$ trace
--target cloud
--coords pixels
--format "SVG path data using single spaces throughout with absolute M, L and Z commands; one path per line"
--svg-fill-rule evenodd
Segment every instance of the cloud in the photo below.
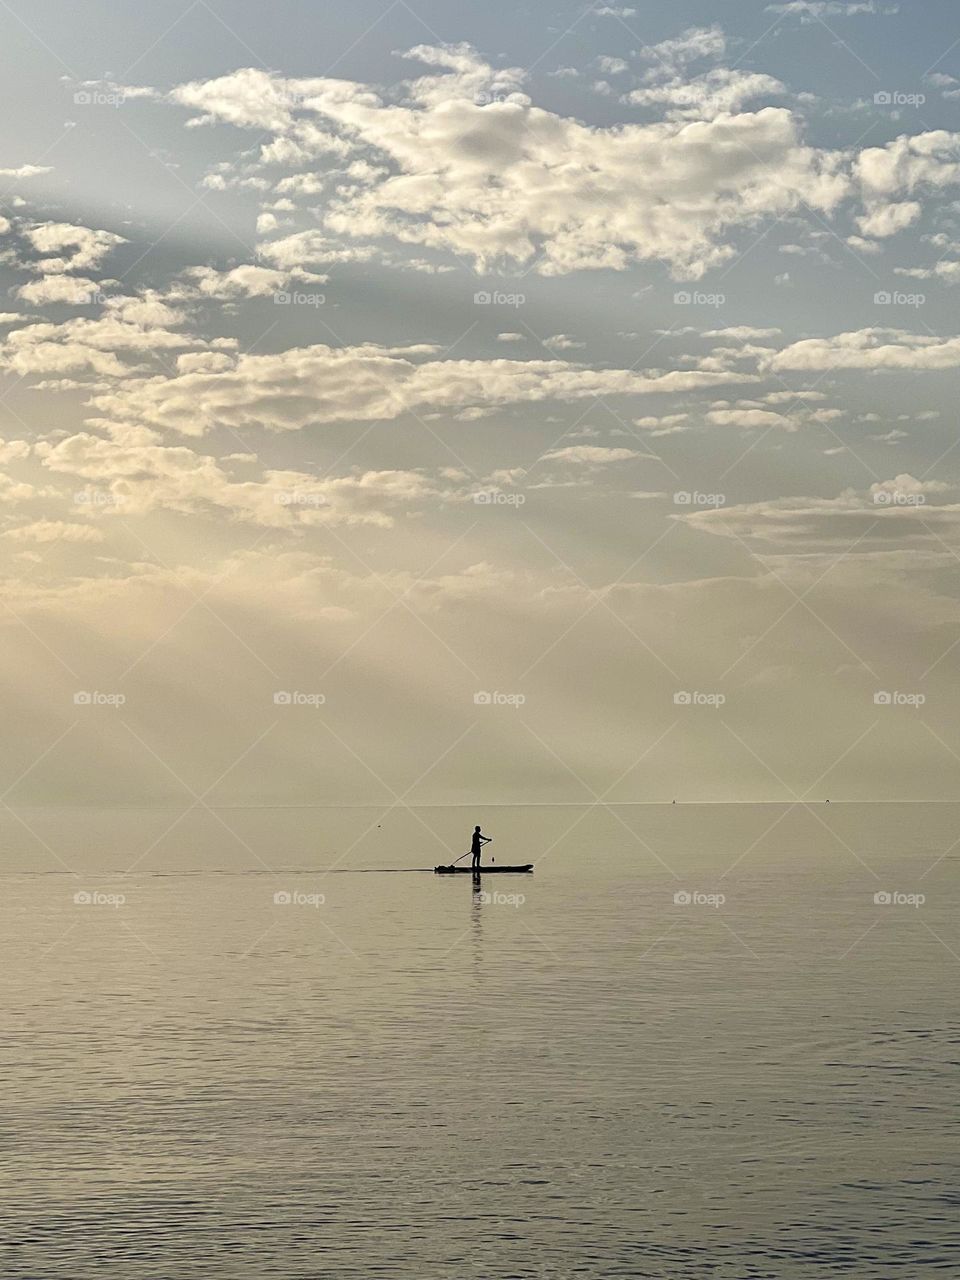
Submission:
M 960 338 L 943 339 L 930 335 L 919 335 L 896 330 L 870 328 L 829 337 L 805 339 L 792 344 L 762 362 L 761 367 L 777 372 L 789 370 L 802 371 L 827 370 L 947 370 L 960 366 Z
M 0 168 L 0 177 L 16 179 L 25 179 L 44 175 L 53 171 L 52 166 L 39 166 L 27 164 L 16 168 Z
M 244 264 L 223 272 L 207 266 L 194 267 L 184 273 L 185 286 L 176 286 L 172 292 L 175 298 L 195 296 L 220 300 L 230 300 L 271 296 L 283 289 L 290 279 L 291 273 L 251 264 Z M 326 278 L 314 277 L 319 283 Z
M 929 480 L 919 479 L 908 473 L 901 473 L 892 480 L 874 483 L 870 489 L 870 495 L 884 494 L 893 496 L 902 495 L 934 495 L 951 491 L 951 486 L 941 482 Z
M 625 95 L 623 100 L 634 105 L 661 105 L 668 108 L 670 118 L 712 119 L 720 115 L 737 112 L 747 103 L 757 98 L 781 95 L 787 91 L 780 81 L 766 74 L 721 68 L 717 68 L 701 76 L 691 79 L 679 76 L 661 83 L 636 89 Z
M 117 245 L 126 243 L 125 238 L 114 233 L 71 224 L 50 222 L 27 228 L 23 234 L 35 251 L 46 256 L 30 265 L 41 272 L 57 274 L 63 272 L 84 271 L 98 268 L 104 258 Z
M 845 243 L 856 252 L 862 255 L 877 255 L 883 252 L 883 246 L 875 241 L 867 240 L 857 235 L 845 236 Z
M 558 461 L 571 464 L 592 466 L 609 464 L 620 461 L 627 461 L 647 456 L 632 449 L 582 445 L 576 445 L 553 450 L 543 455 L 543 460 Z
M 252 68 L 246 68 L 214 80 L 185 83 L 172 90 L 171 99 L 180 104 L 201 112 L 190 121 L 193 126 L 222 121 L 244 128 L 255 128 L 278 133 L 284 132 L 293 122 L 291 95 L 284 82 Z
M 705 331 L 703 336 L 707 338 L 724 338 L 743 342 L 760 341 L 780 336 L 782 330 L 778 328 L 755 328 L 750 326 L 742 325 L 722 329 Z
M 102 434 L 79 432 L 55 443 L 41 442 L 35 449 L 47 470 L 98 483 L 112 498 L 103 508 L 104 517 L 142 515 L 158 509 L 190 514 L 228 513 L 233 519 L 267 528 L 291 529 L 325 525 L 368 525 L 390 528 L 396 511 L 407 512 L 429 501 L 454 501 L 459 495 L 459 486 L 416 470 L 358 470 L 347 475 L 322 477 L 299 470 L 266 469 L 261 479 L 235 481 L 216 458 L 183 445 L 165 446 L 153 431 L 119 424 L 105 424 Z M 256 457 L 248 454 L 243 460 L 256 463 Z
M 18 541 L 42 543 L 64 542 L 73 543 L 98 543 L 103 541 L 105 535 L 98 529 L 89 525 L 61 521 L 42 520 L 8 530 L 4 533 L 4 537 Z
M 922 208 L 914 201 L 898 202 L 898 198 L 926 190 L 937 191 L 956 184 L 960 179 L 960 133 L 941 130 L 934 130 L 911 136 L 900 136 L 882 147 L 864 149 L 854 161 L 853 173 L 861 188 L 867 212 L 860 225 L 865 234 L 887 236 L 916 220 Z
M 683 412 L 660 416 L 646 416 L 634 420 L 634 425 L 657 436 L 676 434 L 688 430 L 690 417 L 688 413 Z
M 162 350 L 206 345 L 197 339 L 172 331 L 184 318 L 153 292 L 138 296 L 118 296 L 103 300 L 103 314 L 97 319 L 77 318 L 58 324 L 43 322 L 27 324 L 9 333 L 0 343 L 0 367 L 21 375 L 35 374 L 56 375 L 91 372 L 101 376 L 121 378 L 132 375 L 134 366 L 122 362 L 116 353 L 144 358 Z M 90 283 L 84 280 L 82 289 L 87 289 Z
M 124 85 L 110 79 L 75 80 L 78 91 L 74 96 L 75 105 L 100 105 L 119 106 L 124 100 L 159 99 L 161 95 L 158 90 L 150 86 L 140 86 Z
M 33 304 L 62 303 L 73 305 L 91 305 L 97 298 L 99 291 L 96 281 L 85 276 L 49 275 L 21 286 L 17 291 L 17 296 Z
M 857 220 L 860 229 L 864 235 L 879 238 L 889 238 L 914 223 L 922 213 L 921 203 L 914 201 L 903 202 L 876 205 L 868 213 Z
M 938 279 L 952 284 L 960 281 L 960 261 L 944 259 L 938 262 L 929 268 L 894 268 L 895 274 L 918 279 Z
M 726 41 L 724 33 L 717 24 L 710 27 L 690 27 L 678 36 L 669 38 L 656 44 L 644 48 L 640 55 L 647 60 L 671 67 L 682 67 L 692 62 L 722 56 L 726 49 Z
M 326 265 L 338 263 L 370 261 L 377 254 L 373 246 L 355 246 L 342 244 L 320 230 L 311 230 L 295 233 L 281 239 L 261 243 L 258 247 L 260 257 L 272 262 L 284 270 L 293 270 L 309 263 Z
M 875 0 L 785 0 L 785 2 L 766 5 L 766 11 L 786 15 L 798 15 L 803 20 L 810 21 L 830 17 L 847 17 L 869 15 L 891 15 L 899 12 L 899 5 L 880 4 Z
M 22 440 L 10 440 L 8 441 L 0 441 L 0 464 L 5 464 L 10 461 L 22 459 L 28 457 L 31 451 L 31 446 L 29 442 Z
M 177 355 L 176 364 L 178 373 L 182 374 L 223 372 L 229 370 L 233 367 L 233 358 L 223 352 L 188 352 Z
M 556 334 L 543 339 L 543 345 L 555 351 L 562 351 L 583 348 L 585 344 L 566 334 Z
M 772 411 L 747 408 L 737 408 L 726 410 L 713 410 L 706 414 L 707 421 L 719 426 L 733 426 L 750 429 L 759 428 L 763 429 L 778 428 L 788 431 L 795 431 L 798 425 L 796 420 Z
M 370 345 L 340 348 L 316 345 L 268 355 L 240 354 L 227 369 L 190 370 L 175 377 L 132 378 L 108 392 L 93 396 L 90 403 L 106 418 L 196 437 L 218 427 L 261 427 L 271 431 L 298 430 L 313 424 L 396 419 L 406 413 L 491 407 L 551 400 L 570 401 L 596 397 L 690 391 L 750 380 L 750 375 L 681 370 L 637 372 L 619 369 L 593 369 L 556 360 L 431 360 L 436 351 L 430 347 L 387 348 Z
M 814 550 L 840 552 L 850 559 L 880 555 L 897 557 L 910 546 L 927 546 L 934 541 L 931 530 L 954 533 L 960 528 L 960 504 L 924 505 L 915 501 L 926 493 L 943 492 L 939 487 L 915 489 L 903 488 L 895 481 L 875 485 L 867 496 L 848 490 L 834 498 L 788 497 L 675 515 L 673 518 L 698 531 L 730 539 L 768 544 L 771 549 L 806 553 Z M 935 545 L 929 548 L 945 563 L 952 559 L 948 551 Z M 876 501 L 876 495 L 902 495 L 900 501 Z
M 764 402 L 772 404 L 785 404 L 822 401 L 827 398 L 824 393 L 810 390 L 808 391 L 801 390 L 797 391 L 782 391 L 769 393 L 763 397 Z
M 625 269 L 633 262 L 666 259 L 676 275 L 694 278 L 731 257 L 734 248 L 721 242 L 728 231 L 808 205 L 822 214 L 832 212 L 851 190 L 843 156 L 804 145 L 790 110 L 776 107 L 714 119 L 596 127 L 538 108 L 520 90 L 524 74 L 514 69 L 496 70 L 463 45 L 446 48 L 420 46 L 409 54 L 432 67 L 431 73 L 407 83 L 403 102 L 386 102 L 368 85 L 322 78 L 290 81 L 252 68 L 173 90 L 172 101 L 200 110 L 199 120 L 270 130 L 276 137 L 260 157 L 262 165 L 304 166 L 302 125 L 322 123 L 323 145 L 334 137 L 350 159 L 368 161 L 363 170 L 333 172 L 325 183 L 318 227 L 262 245 L 261 254 L 280 268 L 382 252 L 383 241 L 457 254 L 485 272 L 496 264 L 531 265 L 544 276 L 584 269 Z M 659 71 L 722 52 L 725 42 L 718 28 L 694 29 L 655 47 Z M 703 86 L 697 110 L 734 108 L 746 91 L 772 90 L 773 84 L 726 71 Z M 597 200 L 596 174 L 604 174 L 604 199 Z

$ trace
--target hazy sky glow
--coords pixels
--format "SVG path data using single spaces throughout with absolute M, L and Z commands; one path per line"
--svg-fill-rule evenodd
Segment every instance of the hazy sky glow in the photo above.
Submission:
M 271 802 L 399 802 L 960 797 L 960 450 L 956 450 L 960 343 L 960 21 L 954 3 L 817 0 L 575 6 L 441 3 L 76 5 L 41 0 L 4 9 L 5 103 L 0 176 L 0 362 L 5 770 L 10 803 Z

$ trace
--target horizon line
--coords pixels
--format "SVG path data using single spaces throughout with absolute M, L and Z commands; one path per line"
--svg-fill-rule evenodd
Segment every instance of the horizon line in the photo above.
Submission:
M 837 799 L 826 797 L 816 799 L 714 800 L 536 801 L 505 801 L 423 802 L 399 805 L 372 802 L 342 803 L 303 803 L 205 804 L 202 808 L 208 811 L 233 810 L 334 810 L 381 809 L 385 814 L 397 809 L 401 811 L 426 808 L 547 808 L 566 807 L 589 808 L 641 807 L 702 807 L 723 805 L 742 806 L 781 805 L 800 808 L 829 803 L 839 805 L 905 805 L 960 804 L 960 796 L 954 798 L 932 799 Z M 115 812 L 147 810 L 170 810 L 178 807 L 175 803 L 101 804 L 87 803 L 52 802 L 21 804 L 20 809 L 85 809 Z

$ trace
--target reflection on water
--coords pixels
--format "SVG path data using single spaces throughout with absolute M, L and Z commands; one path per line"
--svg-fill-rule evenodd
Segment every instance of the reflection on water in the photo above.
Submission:
M 186 823 L 127 876 L 122 873 L 171 820 L 171 815 L 25 815 L 43 845 L 5 830 L 2 906 L 4 1206 L 0 1274 L 18 1278 L 287 1277 L 810 1277 L 956 1274 L 958 1165 L 954 1103 L 960 1042 L 955 996 L 960 950 L 952 843 L 960 816 L 954 807 L 830 807 L 830 823 L 768 807 L 482 814 L 504 845 L 539 864 L 533 877 L 359 874 L 358 868 L 432 865 L 443 841 L 456 850 L 474 814 L 422 811 L 439 844 L 428 848 L 422 822 L 392 820 L 388 841 L 355 840 L 371 815 L 227 815 L 242 840 Z

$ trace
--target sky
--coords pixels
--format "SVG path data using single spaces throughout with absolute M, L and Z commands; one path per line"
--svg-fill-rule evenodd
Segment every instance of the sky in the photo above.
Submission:
M 960 15 L 950 1 L 816 0 L 603 4 L 207 2 L 138 6 L 13 0 L 0 11 L 4 67 L 0 185 L 0 522 L 4 805 L 27 805 L 496 803 L 960 798 L 960 453 L 957 430 L 960 261 Z

